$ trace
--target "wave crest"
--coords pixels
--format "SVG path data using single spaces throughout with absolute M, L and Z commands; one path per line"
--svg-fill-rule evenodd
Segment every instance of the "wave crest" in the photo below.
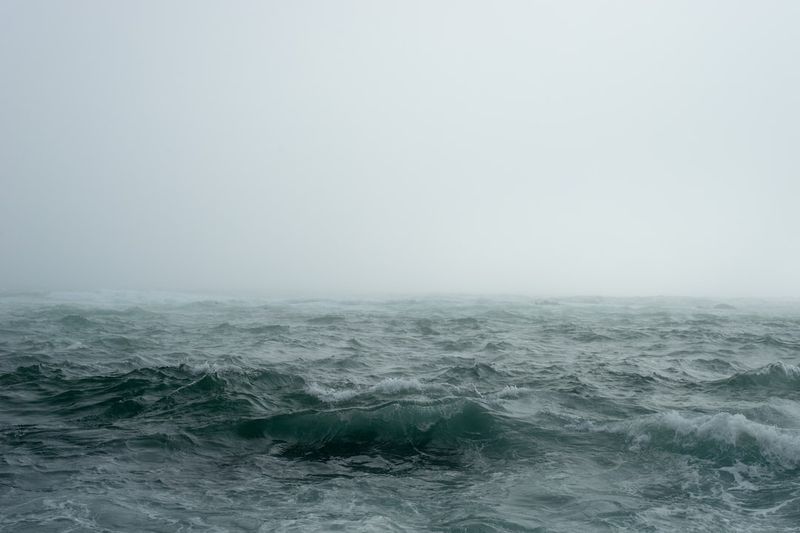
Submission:
M 767 365 L 762 367 L 747 371 L 738 373 L 717 382 L 724 385 L 745 388 L 757 387 L 784 388 L 790 387 L 794 388 L 800 385 L 800 367 L 779 361 Z
M 416 378 L 388 378 L 382 380 L 375 384 L 365 388 L 351 388 L 337 389 L 321 385 L 316 382 L 309 384 L 306 389 L 308 393 L 314 396 L 320 400 L 327 403 L 337 403 L 347 401 L 362 395 L 375 394 L 382 394 L 393 395 L 408 392 L 421 392 L 427 387 Z

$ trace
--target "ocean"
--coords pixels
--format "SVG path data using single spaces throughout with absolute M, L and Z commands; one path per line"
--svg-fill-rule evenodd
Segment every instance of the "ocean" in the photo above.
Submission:
M 566 298 L 559 299 L 446 297 L 357 300 L 225 298 L 165 293 L 100 292 L 92 293 L 0 293 L 0 530 L 10 532 L 143 531 L 430 531 L 453 532 L 546 531 L 800 531 L 800 302 L 750 300 Z

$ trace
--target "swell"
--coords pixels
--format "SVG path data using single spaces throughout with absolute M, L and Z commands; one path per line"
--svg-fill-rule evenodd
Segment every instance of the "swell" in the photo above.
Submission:
M 772 335 L 766 334 L 761 335 L 750 333 L 743 333 L 738 335 L 723 338 L 726 341 L 741 346 L 763 346 L 782 349 L 792 351 L 800 351 L 800 342 L 793 340 L 780 338 Z
M 257 335 L 274 336 L 280 336 L 289 333 L 291 328 L 289 326 L 277 324 L 260 324 L 234 325 L 228 322 L 223 322 L 209 329 L 208 333 L 212 336 L 229 335 L 241 334 L 241 333 Z
M 486 450 L 495 449 L 501 442 L 500 419 L 486 407 L 476 402 L 462 399 L 453 399 L 433 404 L 423 405 L 408 401 L 393 401 L 367 407 L 357 407 L 329 410 L 307 410 L 239 421 L 207 428 L 206 432 L 220 433 L 244 439 L 267 439 L 274 453 L 293 458 L 316 459 L 370 455 L 407 458 L 413 456 L 425 456 L 442 459 L 452 458 L 472 447 L 480 446 Z
M 83 376 L 75 376 L 56 365 L 39 363 L 20 367 L 11 372 L 0 374 L 0 384 L 4 389 L 4 401 L 10 413 L 22 418 L 28 413 L 46 410 L 69 420 L 107 424 L 134 417 L 164 417 L 168 415 L 178 420 L 190 417 L 214 417 L 236 415 L 258 412 L 274 407 L 278 402 L 285 406 L 314 403 L 315 399 L 304 393 L 305 382 L 301 376 L 270 369 L 216 369 L 183 365 L 138 368 L 129 372 Z

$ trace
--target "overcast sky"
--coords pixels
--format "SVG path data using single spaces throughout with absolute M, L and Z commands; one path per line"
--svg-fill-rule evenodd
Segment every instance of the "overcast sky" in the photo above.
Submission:
M 800 1 L 521 1 L 298 1 L 270 2 L 1 0 L 0 5 L 0 288 L 254 290 L 275 294 L 472 293 L 753 296 L 800 296 Z

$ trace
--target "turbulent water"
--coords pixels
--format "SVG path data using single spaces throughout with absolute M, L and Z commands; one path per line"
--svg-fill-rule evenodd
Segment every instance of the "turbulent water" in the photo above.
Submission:
M 176 294 L 0 294 L 0 528 L 4 531 L 689 531 L 798 531 L 800 515 L 800 304 L 746 301 L 662 300 L 567 299 L 555 301 L 516 299 L 436 299 L 381 301 L 294 301 L 203 299 Z

